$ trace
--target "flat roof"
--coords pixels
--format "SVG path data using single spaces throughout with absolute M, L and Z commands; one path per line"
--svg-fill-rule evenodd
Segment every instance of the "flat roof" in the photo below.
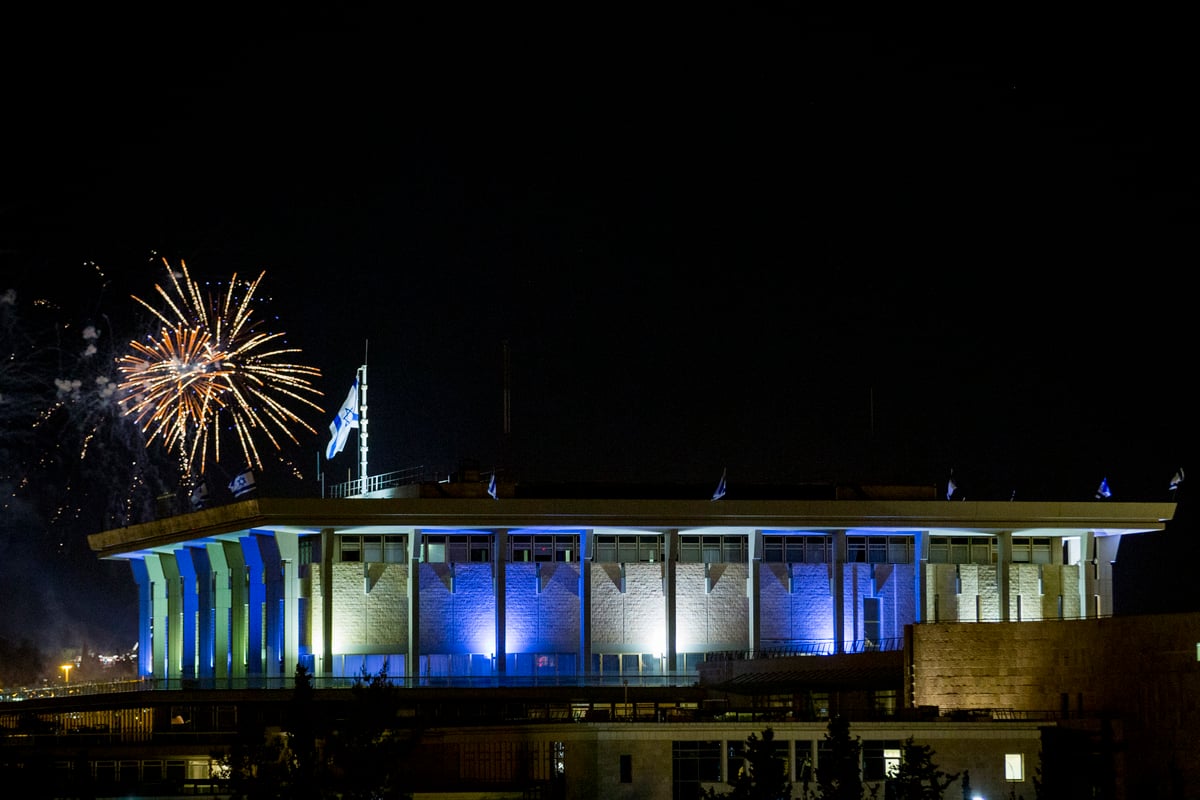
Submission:
M 178 515 L 89 535 L 89 546 L 102 558 L 135 558 L 145 551 L 208 538 L 232 538 L 257 530 L 315 533 L 325 530 L 346 533 L 397 533 L 438 530 L 614 530 L 703 532 L 714 533 L 759 530 L 861 531 L 866 532 L 940 531 L 977 534 L 1063 535 L 1072 532 L 1089 532 L 1102 536 L 1163 530 L 1176 512 L 1176 503 L 971 501 L 854 499 L 794 500 L 674 500 L 590 498 L 355 498 L 341 499 L 261 497 Z

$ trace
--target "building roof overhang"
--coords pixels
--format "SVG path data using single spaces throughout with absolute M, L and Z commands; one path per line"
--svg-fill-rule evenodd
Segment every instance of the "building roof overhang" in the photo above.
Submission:
M 401 498 L 300 499 L 256 498 L 89 535 L 89 546 L 102 558 L 135 558 L 146 551 L 203 540 L 237 537 L 255 531 L 378 533 L 424 530 L 669 530 L 709 532 L 759 530 L 851 531 L 876 532 L 933 531 L 968 534 L 1010 533 L 1053 535 L 1086 532 L 1104 536 L 1163 530 L 1175 514 L 1176 503 L 967 501 L 911 500 L 693 500 Z

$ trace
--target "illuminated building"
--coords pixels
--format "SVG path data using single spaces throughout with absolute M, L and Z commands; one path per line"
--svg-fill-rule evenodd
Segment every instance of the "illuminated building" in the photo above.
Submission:
M 507 763 L 497 748 L 526 748 L 524 781 L 542 780 L 565 797 L 674 797 L 731 775 L 729 749 L 769 723 L 784 746 L 797 781 L 805 761 L 818 761 L 829 714 L 847 714 L 864 743 L 864 774 L 878 780 L 899 743 L 908 736 L 932 745 L 947 772 L 969 768 L 973 789 L 983 797 L 1029 796 L 1043 732 L 1072 716 L 1082 719 L 1109 700 L 1042 682 L 1040 661 L 1093 648 L 1112 612 L 1113 565 L 1122 536 L 1163 530 L 1175 511 L 1174 503 L 955 501 L 936 500 L 932 487 L 809 488 L 759 497 L 672 499 L 670 491 L 503 486 L 494 500 L 479 480 L 404 485 L 340 499 L 253 499 L 93 535 L 89 541 L 100 557 L 129 560 L 139 591 L 139 673 L 144 686 L 189 695 L 285 686 L 300 663 L 325 687 L 382 671 L 417 698 L 439 691 L 442 750 L 424 754 L 428 764 L 443 759 L 441 791 L 480 786 L 479 763 Z M 501 702 L 521 707 L 537 726 L 455 725 L 464 705 L 480 709 Z M 997 652 L 1016 628 L 1055 643 L 1018 654 Z M 493 764 L 496 786 L 513 789 L 517 778 Z

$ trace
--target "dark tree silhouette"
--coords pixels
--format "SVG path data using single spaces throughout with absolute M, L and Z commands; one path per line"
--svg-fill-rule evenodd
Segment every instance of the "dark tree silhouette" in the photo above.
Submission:
M 786 758 L 780 755 L 774 739 L 774 731 L 767 727 L 760 738 L 754 733 L 749 734 L 740 753 L 743 763 L 735 778 L 730 781 L 731 789 L 726 792 L 718 792 L 711 789 L 701 795 L 708 800 L 788 800 L 791 796 L 791 782 L 789 778 Z
M 934 751 L 929 745 L 917 745 L 910 736 L 903 744 L 901 750 L 901 759 L 897 773 L 888 780 L 886 796 L 887 800 L 942 800 L 945 790 L 960 778 L 960 773 L 949 774 L 939 769 L 933 760 Z

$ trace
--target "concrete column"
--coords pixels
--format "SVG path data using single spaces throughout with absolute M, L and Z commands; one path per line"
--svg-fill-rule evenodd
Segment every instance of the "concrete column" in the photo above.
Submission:
M 406 678 L 409 685 L 416 685 L 420 677 L 420 572 L 423 559 L 423 532 L 414 528 L 409 546 L 409 575 L 407 591 L 408 609 L 408 643 L 405 667 Z
M 263 618 L 266 589 L 264 577 L 264 565 L 257 541 L 258 537 L 251 535 L 239 538 L 247 574 L 247 598 L 246 665 L 247 678 L 253 679 L 261 677 L 264 673 L 263 652 L 265 647 Z
M 179 613 L 181 632 L 179 639 L 181 647 L 179 659 L 179 676 L 183 681 L 196 678 L 196 669 L 197 655 L 196 651 L 198 600 L 198 578 L 194 560 L 195 548 L 182 547 L 175 550 L 174 554 L 179 573 L 178 585 L 179 589 L 180 609 Z
M 230 658 L 230 678 L 238 688 L 242 687 L 246 678 L 248 658 L 248 618 L 247 607 L 249 602 L 247 570 L 242 548 L 240 543 L 225 541 L 221 543 L 224 561 L 228 565 L 229 579 L 229 636 Z
M 138 625 L 137 643 L 138 655 L 136 675 L 139 679 L 152 677 L 153 668 L 152 647 L 152 624 L 154 611 L 153 596 L 153 585 L 144 559 L 131 559 L 129 563 L 137 589 Z
M 333 529 L 323 529 L 320 536 L 320 558 L 319 569 L 321 593 L 320 599 L 321 607 L 321 634 L 322 642 L 316 672 L 321 677 L 332 676 L 333 662 L 332 642 L 333 634 L 334 598 L 332 570 L 336 551 L 336 535 Z
M 1099 569 L 1098 540 L 1093 531 L 1088 531 L 1081 537 L 1080 593 L 1080 600 L 1081 618 L 1094 618 L 1096 614 L 1094 598 L 1099 593 Z
M 181 579 L 176 554 L 163 554 L 160 561 L 163 573 L 165 591 L 166 619 L 166 661 L 163 678 L 177 680 L 181 678 L 182 643 L 183 635 L 182 625 L 183 611 L 183 604 L 181 592 Z
M 1014 615 L 1010 606 L 1012 599 L 1012 593 L 1010 584 L 1011 578 L 1012 548 L 1012 531 L 1005 531 L 997 534 L 997 585 L 999 596 L 1000 621 L 1005 622 L 1011 621 Z
M 665 638 L 663 654 L 665 658 L 664 670 L 669 673 L 679 672 L 677 653 L 677 623 L 676 604 L 677 568 L 679 544 L 679 533 L 677 528 L 664 532 L 664 559 L 662 564 L 663 580 L 665 631 Z
M 495 669 L 498 676 L 507 675 L 506 625 L 506 569 L 508 544 L 507 529 L 498 529 L 493 532 L 493 580 L 494 602 Z
M 280 666 L 283 678 L 292 678 L 299 663 L 299 585 L 299 538 L 295 532 L 275 531 L 274 541 L 279 550 L 281 562 L 280 573 L 282 596 L 280 643 L 282 649 Z
M 153 554 L 146 557 L 145 562 L 152 590 L 150 614 L 151 622 L 152 652 L 150 670 L 150 675 L 164 681 L 169 677 L 169 659 L 167 647 L 170 619 L 168 576 L 174 571 L 164 567 L 164 560 L 174 561 L 170 557 L 159 554 Z
M 213 574 L 206 547 L 187 547 L 191 557 L 196 599 L 192 625 L 195 629 L 195 677 L 211 681 L 214 675 L 214 633 L 213 629 L 214 609 L 214 587 Z
M 921 623 L 925 618 L 925 609 L 928 598 L 928 586 L 926 573 L 928 564 L 929 540 L 929 532 L 925 530 L 914 533 L 913 561 L 914 565 L 914 622 Z
M 213 595 L 211 603 L 213 621 L 212 676 L 218 682 L 228 685 L 231 659 L 232 580 L 224 546 L 220 542 L 209 542 L 205 547 L 212 579 Z
M 762 530 L 756 529 L 748 534 L 748 566 L 746 591 L 748 600 L 748 626 L 747 649 L 756 654 L 761 648 L 761 579 L 763 547 Z
M 577 670 L 580 674 L 591 674 L 591 634 L 592 630 L 591 613 L 591 577 L 594 547 L 594 531 L 587 530 L 580 533 L 579 550 L 579 655 L 580 663 Z
M 832 549 L 830 569 L 830 580 L 833 608 L 834 651 L 839 654 L 845 652 L 845 632 L 844 628 L 845 618 L 844 576 L 845 564 L 846 535 L 844 530 L 833 531 L 832 538 Z

